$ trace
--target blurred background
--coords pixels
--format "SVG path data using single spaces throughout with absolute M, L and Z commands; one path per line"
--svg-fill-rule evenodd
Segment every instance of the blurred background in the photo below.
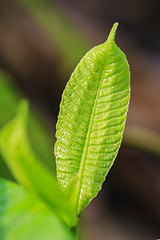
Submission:
M 126 53 L 131 69 L 131 100 L 123 142 L 115 163 L 108 175 L 102 190 L 99 194 L 84 211 L 81 217 L 80 232 L 82 240 L 152 240 L 160 238 L 160 19 L 159 14 L 160 0 L 84 0 L 79 1 L 75 0 L 0 0 L 0 128 L 15 116 L 17 105 L 20 99 L 25 97 L 29 100 L 31 108 L 29 119 L 28 134 L 34 151 L 49 169 L 55 173 L 55 165 L 53 152 L 55 129 L 62 91 L 76 65 L 86 52 L 94 46 L 105 41 L 114 22 L 118 21 L 120 25 L 117 32 L 116 39 L 117 44 Z M 14 179 L 3 160 L 0 155 L 0 176 L 9 179 Z

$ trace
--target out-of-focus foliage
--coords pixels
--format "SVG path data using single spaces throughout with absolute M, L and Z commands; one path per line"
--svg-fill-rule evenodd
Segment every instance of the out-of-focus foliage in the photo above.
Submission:
M 33 17 L 49 38 L 50 38 L 59 54 L 62 59 L 62 66 L 61 71 L 68 72 L 68 69 L 72 71 L 75 66 L 83 56 L 88 49 L 89 49 L 89 45 L 85 38 L 63 12 L 59 10 L 57 6 L 53 2 L 46 0 L 33 1 L 23 0 L 14 0 L 21 6 L 23 6 L 26 11 Z
M 129 125 L 129 123 L 125 130 L 124 139 L 124 143 L 127 145 L 133 146 L 138 148 L 140 149 L 144 149 L 144 150 L 152 153 L 158 156 L 160 156 L 160 134 L 155 131 L 147 129 L 148 128 L 138 127 L 133 125 Z
M 74 225 L 73 221 L 76 222 L 76 217 L 73 217 L 72 208 L 67 200 L 60 190 L 55 177 L 45 166 L 38 161 L 38 159 L 32 151 L 28 141 L 27 131 L 28 113 L 28 103 L 25 101 L 21 101 L 18 110 L 17 116 L 3 127 L 0 132 L 0 150 L 4 159 L 17 181 L 18 181 L 27 189 L 37 195 L 47 203 L 59 217 L 69 225 Z
M 27 192 L 21 187 L 14 183 L 1 179 L 0 180 L 0 240 L 9 240 L 13 239 L 18 240 L 27 240 L 25 239 L 34 240 L 54 240 L 52 239 L 61 240 L 73 240 L 75 239 L 52 211 L 45 204 L 28 192 Z
M 29 131 L 28 133 L 30 142 L 32 146 L 33 150 L 41 161 L 47 166 L 53 170 L 54 170 L 54 155 L 52 154 L 53 150 L 53 139 L 51 138 L 51 134 L 49 134 L 49 130 L 47 128 L 44 124 L 40 116 L 33 110 L 32 109 L 29 115 L 28 127 Z M 9 121 L 13 118 L 15 117 L 18 103 L 21 98 L 21 95 L 13 85 L 9 76 L 1 72 L 0 73 L 0 128 Z M 11 179 L 13 177 L 12 176 L 6 166 L 1 155 L 0 156 L 0 177 L 2 177 Z
M 20 95 L 16 89 L 13 85 L 13 83 L 12 85 L 8 76 L 2 72 L 0 72 L 0 127 L 2 127 L 6 122 L 10 120 L 14 117 L 16 112 L 17 104 L 20 98 Z

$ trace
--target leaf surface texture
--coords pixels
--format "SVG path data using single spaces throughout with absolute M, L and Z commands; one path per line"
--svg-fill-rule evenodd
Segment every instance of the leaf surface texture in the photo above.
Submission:
M 92 198 L 96 196 L 102 185 L 108 172 L 111 167 L 118 152 L 121 142 L 128 108 L 130 92 L 130 76 L 128 63 L 124 54 L 117 46 L 114 41 L 117 23 L 114 25 L 106 42 L 90 50 L 84 57 L 77 66 L 65 88 L 60 106 L 60 111 L 57 124 L 57 131 L 56 135 L 57 141 L 55 147 L 55 151 L 57 167 L 57 174 L 59 183 L 63 191 L 69 195 L 75 212 L 79 214 L 84 207 L 89 203 Z

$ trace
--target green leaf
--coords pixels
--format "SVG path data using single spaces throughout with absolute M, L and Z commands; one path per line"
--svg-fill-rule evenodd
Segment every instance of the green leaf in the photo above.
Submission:
M 73 240 L 75 239 L 66 228 L 53 212 L 42 202 L 27 192 L 22 188 L 16 184 L 5 180 L 0 179 L 0 240 L 9 240 L 13 239 L 18 240 L 52 240 L 54 239 L 59 240 Z
M 54 156 L 55 155 L 51 154 L 53 150 L 53 138 L 52 134 L 49 133 L 49 130 L 45 125 L 41 116 L 40 115 L 36 113 L 35 109 L 31 109 L 29 113 L 28 120 L 28 133 L 32 148 L 38 157 L 38 160 L 42 161 L 47 167 L 54 170 L 55 172 L 55 165 Z M 5 73 L 0 71 L 0 128 L 9 121 L 15 117 L 17 109 L 17 106 L 19 102 L 22 97 L 18 89 L 16 89 L 10 76 Z M 11 179 L 11 174 L 7 171 L 6 166 L 2 160 L 2 158 L 0 155 L 0 165 L 3 164 L 4 166 L 3 171 L 0 167 L 0 177 L 6 177 L 10 179 Z
M 94 48 L 88 52 L 80 62 L 73 73 L 63 93 L 58 120 L 57 127 L 55 151 L 57 167 L 57 174 L 59 183 L 63 191 L 69 195 L 75 212 L 79 214 L 84 207 L 90 202 L 92 198 L 96 196 L 102 185 L 108 172 L 112 165 L 119 149 L 125 124 L 129 101 L 130 91 L 130 76 L 128 63 L 124 54 L 116 45 L 114 40 L 116 31 L 118 24 L 115 23 L 106 42 Z
M 51 172 L 43 165 L 38 161 L 36 157 L 31 150 L 29 144 L 26 131 L 26 127 L 28 111 L 28 105 L 26 101 L 22 101 L 20 105 L 17 117 L 3 128 L 1 132 L 0 139 L 0 145 L 3 156 L 8 166 L 17 180 L 26 188 L 32 192 L 37 195 L 49 205 L 58 216 L 70 226 L 74 225 L 76 222 L 75 214 L 73 215 L 72 208 L 68 200 L 60 190 L 57 181 Z

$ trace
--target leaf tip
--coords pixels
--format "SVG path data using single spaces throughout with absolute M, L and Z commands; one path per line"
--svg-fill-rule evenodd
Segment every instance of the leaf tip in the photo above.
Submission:
M 118 28 L 119 23 L 117 22 L 115 23 L 114 23 L 109 34 L 108 38 L 106 42 L 110 41 L 114 41 L 117 28 Z

